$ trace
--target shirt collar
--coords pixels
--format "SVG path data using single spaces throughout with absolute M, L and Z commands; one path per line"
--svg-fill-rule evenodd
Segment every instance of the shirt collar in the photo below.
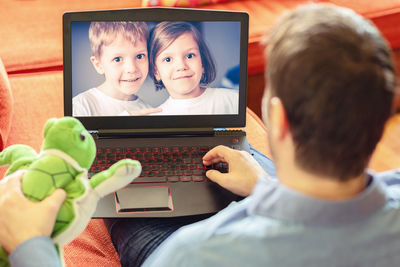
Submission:
M 251 197 L 248 209 L 249 214 L 260 215 L 284 221 L 312 225 L 337 225 L 357 222 L 369 216 L 384 205 L 387 198 L 382 184 L 370 174 L 368 174 L 371 180 L 368 186 L 365 190 L 355 197 L 344 201 L 328 201 L 315 198 L 289 188 L 275 180 L 270 179 L 260 178 Z

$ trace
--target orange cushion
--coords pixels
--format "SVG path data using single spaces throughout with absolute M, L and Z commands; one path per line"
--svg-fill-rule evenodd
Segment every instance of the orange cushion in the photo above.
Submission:
M 268 141 L 267 130 L 261 119 L 249 108 L 247 108 L 246 121 L 246 125 L 245 129 L 248 141 L 253 147 L 269 157 L 272 158 L 272 156 L 270 150 Z
M 142 2 L 142 6 L 145 7 L 159 6 L 174 7 L 197 7 L 203 5 L 209 4 L 222 3 L 230 1 L 238 1 L 236 0 L 143 0 Z
M 64 247 L 64 255 L 66 267 L 73 267 L 102 266 L 108 266 L 113 267 L 120 266 L 119 257 L 113 245 L 110 237 L 102 219 L 92 219 L 84 231 L 73 241 Z
M 0 151 L 2 151 L 6 143 L 9 133 L 11 124 L 11 120 L 13 107 L 13 101 L 8 76 L 4 68 L 1 58 L 0 59 Z
M 12 117 L 11 131 L 7 142 L 7 146 L 14 144 L 27 144 L 39 152 L 43 138 L 43 128 L 46 121 L 51 117 L 63 117 L 63 75 L 61 70 L 56 72 L 51 72 L 38 74 L 10 76 L 10 80 L 12 91 L 14 98 L 14 111 Z
M 34 1 L 2 1 L 1 6 L 0 25 L 4 25 L 0 29 L 1 42 L 0 43 L 0 54 L 8 72 L 17 72 L 22 70 L 44 68 L 55 66 L 62 66 L 63 62 L 62 51 L 62 16 L 64 12 L 70 11 L 111 9 L 140 7 L 142 0 L 84 0 L 55 1 L 47 0 L 38 0 Z
M 6 37 L 0 43 L 0 54 L 8 72 L 19 72 L 31 69 L 50 68 L 57 66 L 59 70 L 62 65 L 62 14 L 67 11 L 112 9 L 121 8 L 132 8 L 141 6 L 143 0 L 88 0 L 84 1 L 78 0 L 62 1 L 39 0 L 35 1 L 3 1 L 2 6 L 3 11 L 0 17 L 0 25 L 8 25 L 0 28 L 0 36 Z M 202 5 L 201 8 L 208 9 L 243 11 L 248 12 L 250 17 L 249 42 L 249 74 L 260 73 L 265 69 L 262 55 L 262 49 L 259 42 L 265 32 L 271 27 L 282 12 L 293 9 L 298 5 L 310 2 L 306 0 L 241 0 L 214 4 Z M 359 1 L 332 0 L 332 2 L 353 8 L 357 11 L 374 21 L 394 48 L 400 48 L 400 29 L 398 25 L 400 13 L 400 1 L 394 0 L 383 0 L 377 1 L 373 0 Z
M 333 4 L 350 8 L 354 10 L 358 13 L 371 20 L 379 29 L 390 44 L 392 48 L 400 48 L 400 1 L 396 0 L 378 0 L 380 1 L 372 0 L 354 1 L 342 0 L 319 0 L 319 2 L 328 2 Z

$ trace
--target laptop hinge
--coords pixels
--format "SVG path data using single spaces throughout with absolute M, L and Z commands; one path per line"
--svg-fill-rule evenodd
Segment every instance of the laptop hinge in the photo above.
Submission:
M 114 138 L 135 137 L 158 137 L 191 136 L 214 136 L 214 129 L 212 128 L 155 128 L 153 129 L 100 129 L 96 132 L 92 132 L 96 137 L 101 138 Z

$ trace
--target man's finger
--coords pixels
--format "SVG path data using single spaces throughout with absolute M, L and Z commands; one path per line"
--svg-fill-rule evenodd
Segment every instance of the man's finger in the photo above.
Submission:
M 212 161 L 215 159 L 221 160 L 226 162 L 229 158 L 231 155 L 232 151 L 233 150 L 225 146 L 220 145 L 216 147 L 207 152 L 203 157 L 203 160 L 208 161 Z
M 222 173 L 217 170 L 209 170 L 206 172 L 206 176 L 212 181 L 215 182 L 220 185 L 222 186 L 225 174 Z
M 8 184 L 6 183 L 10 182 L 10 185 L 15 185 L 17 183 L 21 183 L 22 178 L 26 170 L 17 170 L 17 171 L 7 176 L 0 180 L 0 183 Z
M 66 192 L 62 189 L 58 188 L 50 195 L 43 200 L 43 202 L 49 205 L 51 205 L 58 210 L 64 201 L 66 197 Z
M 23 194 L 21 188 L 21 183 L 23 176 L 24 175 L 26 171 L 25 170 L 23 171 L 19 170 L 11 174 L 6 177 L 1 181 L 2 187 L 1 191 L 9 192 L 10 193 L 12 192 L 18 196 L 16 197 L 23 197 Z

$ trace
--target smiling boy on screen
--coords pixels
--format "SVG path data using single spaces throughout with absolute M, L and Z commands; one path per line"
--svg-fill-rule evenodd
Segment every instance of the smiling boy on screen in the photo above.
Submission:
M 89 38 L 93 54 L 90 59 L 96 71 L 105 77 L 105 81 L 100 85 L 94 88 L 89 89 L 73 98 L 73 116 L 99 116 L 132 115 L 145 115 L 155 111 L 161 111 L 158 109 L 154 109 L 149 105 L 142 101 L 136 94 L 147 77 L 148 71 L 148 55 L 147 51 L 148 27 L 146 23 L 142 22 L 92 22 L 89 29 Z

